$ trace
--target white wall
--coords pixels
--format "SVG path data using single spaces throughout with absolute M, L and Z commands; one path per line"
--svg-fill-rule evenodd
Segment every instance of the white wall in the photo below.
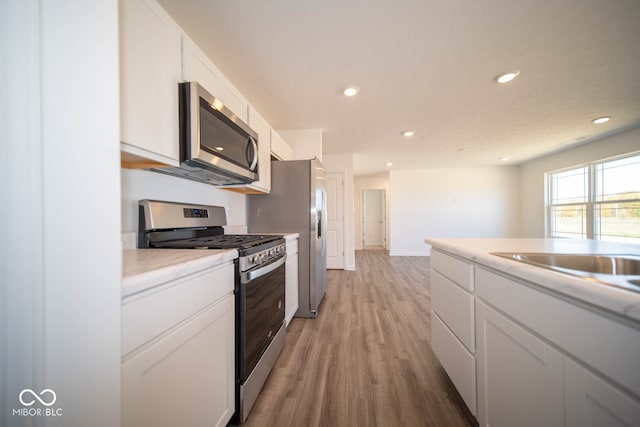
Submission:
M 0 324 L 2 328 L 0 363 L 0 426 L 120 426 L 120 322 L 122 262 L 120 242 L 118 0 L 68 0 L 63 3 L 46 0 L 0 2 L 1 81 L 0 118 L 2 172 L 2 251 L 0 271 Z M 23 408 L 18 399 L 20 390 L 31 389 L 36 393 L 48 388 L 55 392 L 58 398 L 50 409 L 63 414 L 58 417 L 13 417 L 13 410 Z
M 311 159 L 315 157 L 319 159 L 324 165 L 322 150 L 322 129 L 302 129 L 300 130 L 277 130 L 278 133 L 293 150 L 295 160 Z
M 344 208 L 344 247 L 345 259 L 344 261 L 346 270 L 355 270 L 354 228 L 354 217 L 352 213 L 354 212 L 354 189 L 353 166 L 353 154 L 337 155 L 330 155 L 326 154 L 322 163 L 326 169 L 327 173 L 334 172 L 342 172 L 344 176 L 343 204 Z
M 544 174 L 547 172 L 612 157 L 640 150 L 640 128 L 636 128 L 615 135 L 526 163 L 521 166 L 520 191 L 522 195 L 521 202 L 521 237 L 544 237 L 545 233 L 544 217 L 545 203 Z
M 423 242 L 426 237 L 441 237 L 445 238 L 466 237 L 475 238 L 492 237 L 517 237 L 519 233 L 519 172 L 517 167 L 495 167 L 491 168 L 472 168 L 412 170 L 390 171 L 390 198 L 391 207 L 390 218 L 391 236 L 390 255 L 429 255 L 430 247 Z
M 137 232 L 138 226 L 138 199 L 151 199 L 220 206 L 225 207 L 228 225 L 237 231 L 228 230 L 229 232 L 236 233 L 246 232 L 247 216 L 246 195 L 226 190 L 220 189 L 210 185 L 184 179 L 146 170 L 122 169 L 122 232 Z
M 390 203 L 391 199 L 389 189 L 389 172 L 384 173 L 365 175 L 355 177 L 354 182 L 354 210 L 355 224 L 354 228 L 355 236 L 355 250 L 363 250 L 363 245 L 362 238 L 363 234 L 362 225 L 362 190 L 386 190 L 386 214 L 385 235 L 387 250 L 390 244 Z

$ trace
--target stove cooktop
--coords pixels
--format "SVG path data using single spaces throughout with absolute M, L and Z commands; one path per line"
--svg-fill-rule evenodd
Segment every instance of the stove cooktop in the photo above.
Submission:
M 222 235 L 172 240 L 152 243 L 152 247 L 161 248 L 192 249 L 244 249 L 246 250 L 274 242 L 280 241 L 283 237 L 279 235 L 245 235 L 226 234 Z

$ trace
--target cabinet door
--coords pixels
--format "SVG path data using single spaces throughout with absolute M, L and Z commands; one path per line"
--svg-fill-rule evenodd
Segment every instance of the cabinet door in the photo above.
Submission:
M 293 160 L 293 150 L 275 130 L 271 130 L 271 152 L 277 159 L 282 160 Z
M 247 121 L 247 110 L 248 102 L 215 65 L 209 57 L 185 34 L 182 34 L 182 42 L 183 80 L 188 81 L 196 81 L 214 96 L 224 103 L 226 107 L 239 117 L 245 122 Z
M 559 426 L 563 424 L 563 355 L 509 319 L 503 316 L 480 301 L 476 301 L 478 397 L 478 419 L 480 426 L 504 427 L 515 426 Z
M 181 76 L 180 31 L 178 26 L 164 10 L 153 0 L 120 0 L 120 41 L 121 149 L 125 163 L 130 158 L 144 158 L 157 162 L 177 166 L 179 161 L 178 120 L 178 86 Z
M 268 193 L 271 188 L 271 127 L 266 121 L 253 107 L 249 106 L 249 110 L 248 123 L 251 128 L 258 133 L 259 139 L 258 138 L 259 156 L 258 166 L 259 180 L 250 184 L 255 188 Z
M 156 427 L 225 426 L 235 411 L 234 378 L 235 374 L 234 315 L 234 297 L 230 295 L 184 323 L 179 325 L 124 361 L 122 367 L 122 418 L 124 427 L 152 426 Z
M 565 374 L 566 412 L 567 426 L 585 427 L 608 426 L 606 427 L 640 426 L 640 402 L 625 394 L 574 361 L 567 359 L 565 363 Z

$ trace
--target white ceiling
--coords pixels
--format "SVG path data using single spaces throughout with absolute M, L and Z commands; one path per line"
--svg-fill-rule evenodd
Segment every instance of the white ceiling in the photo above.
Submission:
M 185 0 L 159 0 L 163 6 L 270 123 L 276 129 L 323 128 L 323 154 L 354 153 L 354 174 L 359 175 L 387 170 L 386 162 L 393 162 L 391 169 L 446 167 L 469 167 L 519 163 L 640 124 L 640 0 Z M 511 69 L 521 69 L 520 77 L 504 86 L 495 82 L 496 75 Z M 360 87 L 360 93 L 354 98 L 343 97 L 342 89 L 351 83 Z M 590 120 L 602 116 L 613 116 L 608 124 L 594 125 Z M 418 133 L 409 140 L 401 133 L 410 128 Z M 497 159 L 505 155 L 511 159 L 505 163 Z

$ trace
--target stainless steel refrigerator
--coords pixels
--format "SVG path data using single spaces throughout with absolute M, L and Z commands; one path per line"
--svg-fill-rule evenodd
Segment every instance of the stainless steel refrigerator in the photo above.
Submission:
M 319 160 L 275 161 L 271 163 L 271 193 L 266 195 L 249 195 L 248 200 L 248 232 L 291 232 L 299 233 L 298 300 L 299 307 L 294 317 L 317 317 L 319 307 L 326 290 L 326 175 L 324 167 Z

